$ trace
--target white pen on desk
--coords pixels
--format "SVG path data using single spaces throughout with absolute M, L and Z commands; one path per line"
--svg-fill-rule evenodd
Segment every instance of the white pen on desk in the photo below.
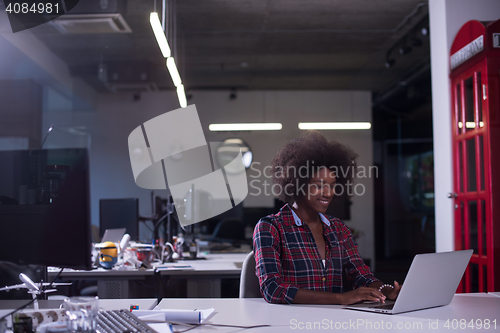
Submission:
M 163 297 L 158 297 L 155 301 L 150 307 L 148 310 L 152 310 L 161 302 L 162 298 Z

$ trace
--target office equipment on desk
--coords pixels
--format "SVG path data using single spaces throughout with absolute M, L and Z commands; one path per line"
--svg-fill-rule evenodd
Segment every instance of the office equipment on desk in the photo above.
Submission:
M 193 270 L 193 268 L 191 265 L 184 263 L 165 263 L 161 264 L 154 264 L 153 266 L 156 270 L 160 271 L 169 270 Z
M 19 283 L 19 273 L 24 273 L 25 274 L 34 281 L 49 281 L 47 278 L 47 269 L 45 266 L 37 265 L 19 265 L 12 262 L 4 261 L 0 263 L 0 285 L 1 287 L 17 284 Z M 8 292 L 9 293 L 0 292 L 0 300 L 28 299 L 32 299 L 31 295 L 24 290 L 19 290 L 15 289 Z M 60 269 L 56 270 L 59 271 Z
M 129 311 L 123 310 L 108 310 L 106 311 L 100 311 L 98 315 L 98 319 L 96 333 L 123 333 L 127 332 L 148 333 L 158 333 L 153 329 L 144 321 L 140 319 L 133 313 Z
M 103 236 L 101 240 L 101 244 L 107 241 L 110 241 L 115 243 L 119 243 L 122 239 L 126 232 L 126 228 L 116 228 L 112 229 L 106 229 Z
M 388 301 L 384 304 L 376 303 L 365 303 L 352 305 L 345 308 L 350 309 L 368 311 L 390 314 L 394 314 L 411 311 L 446 305 L 450 303 L 458 286 L 474 250 L 465 250 L 461 251 L 456 251 L 437 253 L 432 253 L 416 255 L 411 265 L 396 302 Z
M 146 322 L 151 321 L 162 321 L 179 323 L 192 324 L 200 324 L 207 320 L 214 314 L 215 310 L 213 307 L 208 309 L 200 310 L 195 309 L 193 310 L 169 309 L 162 309 L 157 306 L 154 310 L 133 310 L 132 312 L 139 318 Z
M 19 273 L 19 279 L 24 283 L 10 286 L 5 286 L 7 287 L 0 288 L 0 291 L 9 291 L 15 289 L 27 289 L 27 293 L 31 294 L 33 299 L 34 308 L 38 310 L 38 306 L 37 297 L 40 295 L 48 293 L 58 291 L 55 289 L 46 289 L 47 286 L 51 288 L 62 285 L 71 285 L 71 283 L 56 283 L 52 282 L 52 283 L 45 282 L 36 283 L 31 280 L 28 276 L 23 273 Z
M 131 236 L 131 239 L 137 241 L 139 237 L 138 229 L 139 221 L 139 205 L 138 198 L 123 198 L 119 199 L 101 199 L 99 202 L 100 235 L 103 236 L 106 229 L 125 228 L 127 233 Z M 116 241 L 120 242 L 121 237 Z
M 69 148 L 65 149 L 42 149 L 14 151 L 0 151 L 0 161 L 2 161 L 2 171 L 0 175 L 0 182 L 3 194 L 13 198 L 17 197 L 20 186 L 25 185 L 38 192 L 38 200 L 32 204 L 20 204 L 0 205 L 0 259 L 20 264 L 31 264 L 82 269 L 91 269 L 91 243 L 89 170 L 88 153 L 87 149 Z M 65 168 L 58 168 L 62 163 Z
M 158 273 L 163 277 L 170 279 L 174 284 L 180 281 L 181 285 L 187 289 L 169 289 L 171 295 L 168 297 L 221 297 L 221 289 L 224 283 L 230 280 L 236 281 L 240 276 L 241 266 L 248 253 L 206 254 L 206 260 L 188 260 L 164 264 L 154 263 L 153 267 L 159 265 Z M 100 268 L 89 271 L 82 271 L 64 270 L 60 278 L 66 281 L 79 280 L 97 280 L 98 288 L 98 295 L 101 300 L 113 298 L 117 299 L 147 297 L 153 297 L 158 295 L 150 294 L 151 289 L 141 289 L 140 287 L 144 281 L 156 281 L 154 269 L 140 269 L 122 270 L 114 269 L 108 270 Z M 57 274 L 56 270 L 50 270 L 48 279 L 52 279 Z M 233 297 L 239 297 L 237 288 Z
M 99 255 L 99 264 L 103 267 L 109 269 L 110 269 L 117 263 L 118 259 L 118 250 L 114 242 L 108 241 L 101 243 L 99 249 L 100 250 Z
M 118 229 L 106 229 L 101 242 L 94 245 L 95 251 L 93 255 L 95 259 L 94 262 L 97 267 L 99 265 L 105 268 L 109 269 L 118 264 L 121 269 L 128 269 L 125 266 L 126 260 L 125 255 L 125 251 L 128 247 L 130 243 L 130 235 L 125 233 L 126 229 L 124 228 L 120 228 Z

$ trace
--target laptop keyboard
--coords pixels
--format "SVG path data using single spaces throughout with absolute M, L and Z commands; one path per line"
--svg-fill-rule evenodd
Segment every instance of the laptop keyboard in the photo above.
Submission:
M 157 332 L 150 327 L 146 323 L 130 312 L 125 310 L 110 310 L 106 311 L 100 311 L 98 315 L 97 327 L 96 332 L 99 333 L 155 333 Z
M 393 309 L 394 305 L 395 304 L 388 304 L 384 305 L 381 305 L 373 307 L 373 308 L 380 309 L 389 309 L 389 310 Z

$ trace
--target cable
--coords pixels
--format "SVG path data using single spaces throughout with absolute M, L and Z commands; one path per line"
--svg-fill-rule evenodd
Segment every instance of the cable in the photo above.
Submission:
M 29 302 L 15 310 L 7 314 L 0 318 L 0 321 L 4 320 L 4 319 L 13 314 L 17 312 L 18 311 L 19 311 L 32 304 L 35 300 L 33 299 L 29 301 Z
M 35 302 L 35 299 L 32 299 L 32 300 L 22 306 L 11 312 L 7 314 L 0 318 L 0 322 L 1 321 L 19 311 L 30 305 Z M 50 285 L 45 288 L 42 287 L 42 290 L 49 289 L 51 288 L 53 284 L 60 275 L 62 272 L 64 268 L 61 268 L 61 269 L 54 279 L 50 284 Z
M 246 329 L 250 329 L 264 327 L 271 327 L 272 325 L 265 324 L 259 325 L 246 326 L 238 325 L 216 324 L 209 323 L 193 324 L 189 324 L 169 321 L 167 322 L 173 325 L 177 325 L 188 326 L 189 328 L 182 330 L 176 330 L 175 333 L 181 333 L 186 332 L 201 326 L 209 326 L 224 327 L 237 328 Z M 157 322 L 155 321 L 147 321 L 150 322 Z M 164 322 L 162 321 L 157 321 L 160 322 Z

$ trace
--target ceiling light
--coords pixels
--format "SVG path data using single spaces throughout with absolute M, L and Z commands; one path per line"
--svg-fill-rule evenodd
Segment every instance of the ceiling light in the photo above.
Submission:
M 181 107 L 184 108 L 187 106 L 187 102 L 185 92 L 184 87 L 181 83 L 178 87 L 177 85 L 177 93 L 179 102 Z
M 209 124 L 209 131 L 241 131 L 262 130 L 282 130 L 282 123 L 235 123 L 233 124 Z
M 309 122 L 306 123 L 299 123 L 298 125 L 299 129 L 304 130 L 345 130 L 366 129 L 371 129 L 371 122 L 315 122 L 317 123 Z
M 253 155 L 251 151 L 244 152 L 242 156 L 243 164 L 245 167 L 245 168 L 249 168 L 251 164 L 253 157 Z
M 174 84 L 177 88 L 180 84 L 181 86 L 182 81 L 178 71 L 173 57 L 169 57 L 168 59 L 167 57 L 166 65 L 169 71 Z
M 161 51 L 165 59 L 171 56 L 171 51 L 166 38 L 161 24 L 157 13 L 153 11 L 150 15 L 150 22 L 154 33 Z

